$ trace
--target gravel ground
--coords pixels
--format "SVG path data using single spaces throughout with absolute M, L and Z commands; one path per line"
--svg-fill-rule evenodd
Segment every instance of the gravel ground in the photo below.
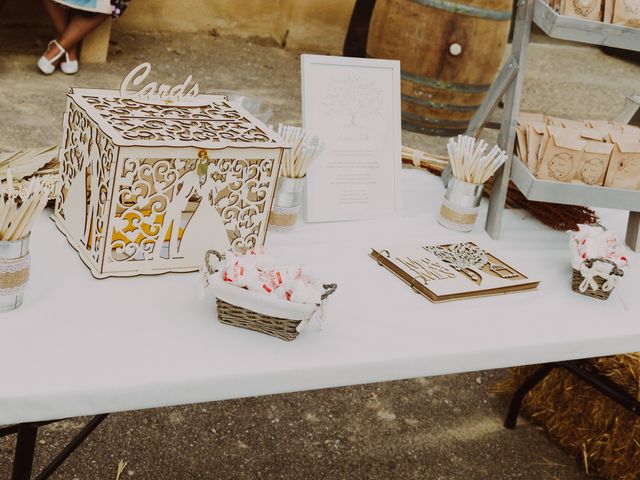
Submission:
M 352 387 L 116 414 L 110 416 L 53 477 L 60 480 L 113 479 L 120 460 L 128 462 L 123 479 L 136 478 L 154 480 L 249 479 L 439 479 L 547 479 L 572 480 L 585 478 L 578 465 L 550 442 L 541 430 L 523 421 L 511 432 L 500 425 L 505 407 L 504 399 L 488 395 L 488 387 L 505 374 L 502 370 Z M 54 456 L 63 443 L 82 427 L 82 419 L 72 419 L 44 428 L 39 435 L 38 464 Z M 12 441 L 0 441 L 0 478 L 8 478 Z
M 61 480 L 114 479 L 119 461 L 127 461 L 123 478 L 159 480 L 206 479 L 390 479 L 584 479 L 580 465 L 553 445 L 542 431 L 522 420 L 514 432 L 501 427 L 507 400 L 490 394 L 490 386 L 508 373 L 502 370 L 412 380 L 116 414 L 110 416 L 53 477 Z M 276 122 L 298 122 L 300 115 L 298 52 L 283 50 L 270 41 L 197 34 L 153 35 L 121 35 L 113 39 L 109 63 L 102 65 L 82 65 L 79 75 L 71 78 L 58 73 L 46 79 L 35 70 L 35 60 L 46 44 L 47 33 L 25 29 L 0 32 L 0 148 L 9 149 L 58 143 L 65 101 L 64 94 L 69 85 L 116 88 L 125 72 L 144 60 L 153 62 L 155 78 L 176 82 L 192 72 L 203 90 L 230 89 L 253 93 L 270 101 L 276 108 Z M 574 117 L 612 118 L 621 107 L 625 96 L 638 86 L 639 66 L 603 55 L 598 49 L 539 43 L 530 49 L 528 74 L 524 95 L 524 109 Z M 42 467 L 87 419 L 70 419 L 41 429 L 38 439 L 37 464 Z M 0 478 L 9 478 L 14 440 L 1 439 L 0 444 Z M 405 132 L 405 144 L 439 151 L 444 140 Z

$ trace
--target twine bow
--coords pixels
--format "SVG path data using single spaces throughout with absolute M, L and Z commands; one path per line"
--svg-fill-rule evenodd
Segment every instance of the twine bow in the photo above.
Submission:
M 206 290 L 209 285 L 209 275 L 204 265 L 201 265 L 199 272 L 201 279 L 198 286 L 197 295 L 197 299 L 200 301 L 204 301 L 206 298 Z
M 205 254 L 204 263 L 200 266 L 199 273 L 201 277 L 201 281 L 198 290 L 198 300 L 202 301 L 206 298 L 205 296 L 205 292 L 209 285 L 210 276 L 217 272 L 219 263 L 224 259 L 224 255 L 220 253 L 215 250 L 208 250 Z M 218 261 L 215 265 L 211 265 L 211 257 L 212 255 L 217 257 Z
M 615 263 L 607 259 L 597 259 L 590 261 L 586 261 L 581 264 L 579 270 L 584 279 L 579 286 L 579 292 L 584 293 L 589 287 L 593 290 L 598 290 L 598 285 L 594 277 L 602 277 L 605 281 L 601 288 L 603 292 L 608 292 L 614 289 L 623 273 Z

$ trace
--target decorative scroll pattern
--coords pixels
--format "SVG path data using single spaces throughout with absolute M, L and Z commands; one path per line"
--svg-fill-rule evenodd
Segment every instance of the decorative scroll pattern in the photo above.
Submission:
M 65 213 L 64 209 L 70 187 L 83 167 L 83 159 L 81 151 L 82 143 L 82 139 L 86 136 L 83 132 L 90 130 L 90 120 L 77 108 L 75 104 L 71 103 L 67 112 L 62 149 L 60 156 L 61 168 L 61 180 L 56 199 L 56 209 L 58 214 L 65 219 Z
M 101 132 L 96 126 L 92 124 L 92 134 L 87 151 L 89 160 L 87 167 L 87 183 L 88 189 L 87 194 L 89 198 L 85 228 L 85 237 L 83 243 L 90 251 L 95 261 L 99 262 L 102 256 L 103 246 L 107 232 L 106 228 L 109 211 L 108 205 L 109 201 L 111 180 L 111 170 L 115 165 L 114 146 L 110 139 Z
M 84 180 L 84 186 L 86 193 L 86 203 L 81 210 L 84 215 L 84 228 L 80 242 L 96 262 L 100 260 L 106 229 L 107 220 L 105 210 L 109 195 L 109 185 L 112 166 L 115 160 L 115 147 L 109 138 L 102 133 L 95 123 L 72 103 L 68 112 L 62 156 L 62 183 L 57 195 L 56 204 L 57 211 L 61 217 L 65 219 L 65 207 L 71 187 L 76 182 Z
M 211 160 L 207 167 L 207 175 L 201 178 L 196 171 L 196 159 L 150 159 L 126 158 L 123 162 L 120 186 L 114 198 L 116 205 L 116 217 L 113 221 L 109 261 L 118 262 L 181 258 L 180 246 L 191 235 L 203 235 L 207 233 L 189 229 L 196 215 L 206 215 L 208 228 L 225 229 L 232 248 L 237 249 L 249 248 L 257 244 L 261 234 L 266 227 L 269 206 L 266 202 L 269 192 L 276 180 L 277 169 L 274 161 L 262 159 L 240 160 L 233 159 Z
M 101 113 L 104 117 L 137 117 L 160 118 L 194 119 L 211 120 L 242 120 L 243 118 L 233 107 L 226 102 L 222 101 L 214 102 L 208 105 L 198 106 L 185 106 L 157 105 L 142 103 L 127 98 L 113 97 L 84 96 L 84 98 L 90 105 Z
M 273 143 L 268 135 L 225 101 L 215 101 L 205 106 L 187 106 L 155 105 L 140 103 L 130 99 L 111 97 L 85 96 L 85 100 L 100 113 L 107 123 L 117 130 L 124 139 L 134 141 L 181 141 L 244 142 Z

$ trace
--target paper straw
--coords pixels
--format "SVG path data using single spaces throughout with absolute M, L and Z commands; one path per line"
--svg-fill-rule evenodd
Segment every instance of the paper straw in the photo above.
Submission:
M 458 135 L 457 138 L 451 138 L 447 145 L 447 149 L 449 156 L 451 166 L 452 174 L 457 178 L 468 183 L 481 184 L 487 181 L 507 159 L 507 154 L 496 145 L 487 153 L 488 144 L 483 140 L 476 141 L 474 137 L 463 135 Z
M 323 142 L 316 136 L 312 136 L 306 131 L 299 127 L 279 124 L 277 130 L 278 135 L 282 138 L 284 142 L 290 146 L 290 149 L 286 150 L 283 156 L 284 164 L 284 169 L 283 176 L 294 178 L 301 178 L 305 176 L 314 159 L 320 154 L 323 149 Z
M 50 193 L 50 189 L 41 177 L 32 177 L 27 184 L 22 197 L 23 198 L 19 198 L 13 184 L 13 177 L 9 169 L 4 185 L 0 186 L 0 240 L 11 241 L 19 240 L 29 235 L 33 224 L 35 220 L 46 206 Z

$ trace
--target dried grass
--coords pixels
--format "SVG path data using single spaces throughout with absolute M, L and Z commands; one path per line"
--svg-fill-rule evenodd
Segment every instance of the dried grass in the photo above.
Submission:
M 115 480 L 120 480 L 121 476 L 126 468 L 128 463 L 126 461 L 122 460 L 120 460 L 117 468 Z
M 586 472 L 614 480 L 640 480 L 640 416 L 629 411 L 563 369 L 555 369 L 524 398 L 523 413 L 536 422 L 544 426 L 551 437 L 583 464 Z M 596 370 L 627 390 L 630 395 L 640 400 L 640 353 L 627 354 L 588 360 Z M 494 388 L 497 393 L 511 394 L 521 384 L 524 379 L 536 370 L 537 365 L 513 368 L 511 377 Z

